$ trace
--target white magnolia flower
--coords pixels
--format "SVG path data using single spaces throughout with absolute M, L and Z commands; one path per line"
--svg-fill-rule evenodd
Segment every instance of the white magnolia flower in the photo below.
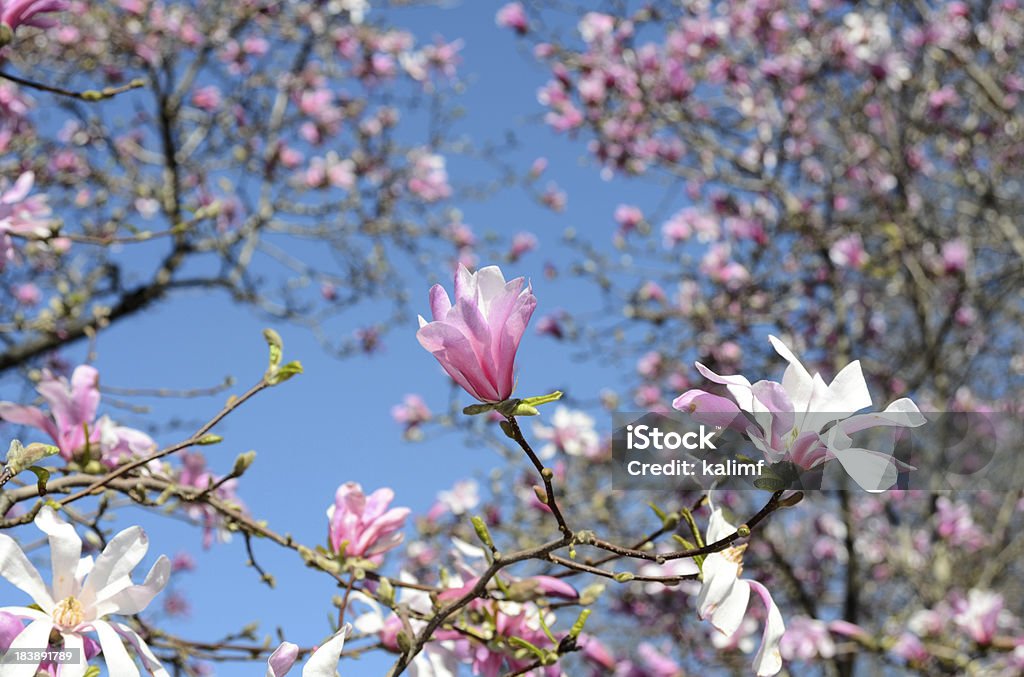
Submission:
M 744 544 L 707 555 L 702 565 L 703 582 L 698 598 L 698 613 L 702 619 L 710 621 L 713 626 L 729 638 L 742 626 L 752 589 L 760 596 L 767 610 L 767 617 L 760 647 L 753 661 L 754 670 L 759 677 L 773 675 L 781 671 L 782 661 L 779 643 L 785 631 L 784 621 L 767 588 L 757 581 L 739 578 L 742 571 L 742 556 L 747 546 Z M 736 529 L 724 519 L 720 508 L 715 508 L 711 514 L 706 535 L 706 543 L 713 543 L 734 533 Z
M 103 620 L 113 614 L 129 615 L 141 612 L 167 584 L 171 567 L 170 561 L 163 555 L 154 564 L 142 584 L 135 585 L 129 576 L 148 551 L 148 539 L 141 527 L 131 527 L 115 535 L 94 562 L 92 557 L 81 557 L 82 542 L 73 526 L 62 520 L 51 507 L 45 505 L 35 518 L 35 525 L 48 535 L 52 565 L 52 585 L 48 587 L 16 542 L 9 536 L 0 534 L 0 575 L 30 596 L 39 609 L 18 606 L 4 607 L 0 610 L 31 622 L 13 641 L 6 656 L 13 657 L 15 649 L 38 649 L 48 646 L 51 630 L 62 635 L 65 649 L 78 649 L 80 664 L 62 666 L 61 677 L 81 677 L 88 667 L 85 661 L 83 637 L 87 632 L 96 634 L 109 673 L 118 677 L 139 677 L 140 673 L 124 644 L 125 639 L 132 646 L 149 672 L 158 677 L 170 677 L 140 636 L 126 624 Z M 38 666 L 23 664 L 8 664 L 5 659 L 0 665 L 0 672 L 5 677 L 33 677 Z
M 337 666 L 340 660 L 345 640 L 351 629 L 351 625 L 346 624 L 327 641 L 316 649 L 307 661 L 302 670 L 302 677 L 338 677 Z M 288 673 L 296 660 L 298 652 L 298 646 L 290 642 L 283 642 L 268 659 L 267 669 L 265 677 L 282 677 Z
M 698 421 L 739 428 L 763 454 L 770 464 L 787 461 L 806 471 L 836 459 L 856 482 L 867 491 L 885 491 L 896 482 L 899 465 L 890 453 L 853 447 L 852 434 L 875 427 L 918 427 L 926 422 L 915 404 L 907 397 L 894 401 L 883 411 L 856 415 L 858 411 L 871 406 L 872 400 L 858 360 L 844 367 L 829 384 L 817 373 L 811 374 L 788 347 L 773 335 L 769 340 L 777 353 L 789 363 L 781 382 L 764 380 L 752 383 L 742 375 L 719 375 L 700 363 L 695 364 L 699 372 L 711 381 L 725 386 L 734 401 L 697 389 L 686 392 L 673 402 L 674 408 L 693 414 Z M 747 415 L 755 424 L 747 426 Z

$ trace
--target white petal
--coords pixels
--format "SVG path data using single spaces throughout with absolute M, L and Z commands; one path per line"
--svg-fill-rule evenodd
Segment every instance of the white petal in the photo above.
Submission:
M 64 641 L 64 649 L 70 650 L 77 649 L 79 657 L 78 663 L 69 663 L 60 665 L 59 677 L 82 677 L 88 668 L 88 663 L 85 658 L 84 642 L 82 636 L 76 633 L 67 633 L 63 635 Z
M 872 401 L 858 360 L 851 363 L 842 369 L 827 388 L 828 399 L 819 410 L 851 414 L 864 408 L 871 406 Z
M 112 538 L 96 560 L 82 588 L 80 601 L 87 607 L 95 603 L 97 599 L 108 597 L 131 584 L 129 575 L 143 558 L 148 550 L 148 537 L 140 527 L 134 526 L 120 532 Z
M 697 362 L 695 364 L 698 371 L 706 378 L 713 382 L 725 385 L 728 391 L 732 396 L 741 410 L 745 412 L 753 412 L 753 397 L 751 391 L 751 384 L 744 376 L 740 375 L 722 376 L 712 371 L 701 363 Z
M 874 412 L 853 416 L 841 422 L 839 426 L 846 435 L 880 426 L 903 427 L 917 427 L 922 425 L 927 421 L 914 402 L 907 398 L 902 398 L 889 404 L 883 412 Z
M 779 672 L 782 666 L 782 659 L 779 644 L 785 630 L 783 618 L 766 587 L 757 581 L 749 580 L 749 585 L 760 596 L 766 607 L 767 615 L 761 644 L 753 662 L 753 666 L 758 677 L 768 677 Z
M 32 677 L 36 674 L 38 665 L 24 664 L 14 664 L 7 662 L 13 659 L 17 649 L 39 649 L 47 646 L 50 632 L 53 626 L 52 620 L 47 617 L 32 622 L 19 634 L 15 637 L 0 663 L 0 671 L 4 677 Z
M 720 508 L 716 508 L 712 512 L 709 518 L 705 539 L 708 544 L 714 543 L 736 532 L 736 528 L 725 519 Z
M 89 623 L 96 630 L 105 663 L 110 674 L 119 677 L 140 677 L 139 670 L 124 646 L 118 633 L 105 621 L 95 620 Z
M 81 556 L 82 542 L 72 525 L 62 520 L 50 506 L 44 506 L 39 512 L 34 520 L 37 527 L 48 536 L 50 550 L 53 582 L 51 590 L 56 601 L 75 595 L 77 586 L 75 576 Z
M 110 623 L 118 634 L 128 640 L 142 660 L 143 664 L 153 677 L 170 677 L 168 672 L 162 665 L 143 639 L 132 629 L 128 626 L 120 623 Z
M 0 534 L 0 575 L 14 585 L 30 596 L 34 602 L 47 612 L 52 611 L 55 603 L 48 589 L 37 570 L 26 557 L 16 542 L 9 536 Z
M 797 411 L 806 411 L 807 405 L 810 401 L 813 389 L 813 379 L 811 374 L 806 370 L 792 351 L 780 340 L 773 336 L 769 336 L 769 341 L 778 354 L 790 363 L 783 375 L 782 384 L 793 402 Z
M 167 584 L 170 576 L 171 566 L 170 560 L 162 554 L 150 570 L 142 584 L 129 586 L 118 591 L 108 598 L 98 597 L 93 609 L 97 617 L 103 617 L 110 614 L 118 614 L 129 615 L 138 613 L 147 607 L 154 597 L 162 591 Z
M 337 668 L 347 634 L 352 628 L 346 624 L 331 638 L 316 650 L 303 667 L 302 677 L 337 677 Z
M 51 619 L 50 614 L 45 613 L 33 608 L 13 606 L 0 607 L 0 613 L 6 613 L 22 619 L 41 620 Z
M 750 587 L 745 579 L 725 579 L 726 592 L 718 598 L 716 604 L 706 606 L 703 610 L 702 616 L 711 622 L 714 627 L 727 636 L 734 635 L 742 624 L 748 604 L 750 595 Z
M 847 448 L 832 451 L 850 477 L 862 488 L 869 492 L 876 493 L 886 491 L 894 485 L 898 478 L 898 471 L 893 457 L 888 454 L 857 448 Z
M 370 610 L 354 619 L 353 625 L 359 632 L 372 635 L 381 631 L 384 626 L 384 617 L 382 608 L 374 599 L 363 593 L 356 591 L 351 593 L 351 601 L 366 605 Z

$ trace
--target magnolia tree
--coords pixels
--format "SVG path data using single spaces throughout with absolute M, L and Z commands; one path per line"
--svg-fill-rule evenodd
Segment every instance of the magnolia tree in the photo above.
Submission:
M 1024 242 L 1020 226 L 1024 12 L 1015 1 L 900 5 L 762 1 L 613 3 L 607 14 L 553 3 L 506 4 L 495 15 L 552 75 L 537 95 L 547 125 L 577 142 L 606 181 L 647 181 L 665 190 L 656 204 L 623 203 L 602 223 L 566 236 L 576 259 L 567 270 L 596 285 L 602 306 L 559 311 L 511 269 L 538 241 L 521 232 L 504 248 L 505 272 L 459 218 L 444 154 L 468 149 L 451 137 L 460 42 L 418 43 L 362 0 L 174 4 L 140 1 L 0 0 L 0 370 L 36 391 L 0 403 L 10 447 L 0 481 L 0 574 L 23 594 L 0 605 L 0 675 L 199 675 L 226 661 L 251 661 L 269 676 L 364 674 L 356 658 L 373 650 L 390 655 L 390 675 L 610 675 L 664 677 L 687 674 L 1019 674 L 1024 671 L 1022 493 L 1012 440 L 1019 440 Z M 273 397 L 303 372 L 270 329 L 265 373 L 197 429 L 169 439 L 117 423 L 101 399 L 99 370 L 61 357 L 74 343 L 168 301 L 183 289 L 218 294 L 313 330 L 332 354 L 371 353 L 396 322 L 416 337 L 450 377 L 456 406 L 437 416 L 442 383 L 423 383 L 391 412 L 407 440 L 457 432 L 498 451 L 503 463 L 489 481 L 461 480 L 415 519 L 391 490 L 340 479 L 321 543 L 303 543 L 245 506 L 243 479 L 256 457 L 243 453 L 226 475 L 211 469 L 199 448 L 220 443 L 216 425 L 255 397 Z M 238 533 L 263 581 L 274 584 L 253 553 L 252 542 L 273 544 L 337 585 L 338 595 L 313 613 L 332 617 L 315 646 L 240 634 L 248 643 L 172 635 L 148 608 L 192 562 L 158 557 L 140 583 L 131 577 L 151 545 L 139 526 L 112 533 L 107 519 L 130 504 L 196 524 L 208 549 L 226 532 Z M 635 371 L 617 391 L 518 393 L 517 373 L 546 371 L 557 385 L 588 363 L 516 364 L 522 340 L 561 341 Z M 636 452 L 642 424 L 696 442 L 670 460 Z M 374 323 L 340 339 L 330 331 L 330 318 L 369 301 L 384 309 Z M 567 199 L 554 184 L 530 195 L 557 212 Z M 452 285 L 419 286 L 422 271 L 451 271 Z M 30 560 L 41 531 L 50 563 L 46 575 Z M 523 172 L 529 182 L 546 170 L 541 159 Z

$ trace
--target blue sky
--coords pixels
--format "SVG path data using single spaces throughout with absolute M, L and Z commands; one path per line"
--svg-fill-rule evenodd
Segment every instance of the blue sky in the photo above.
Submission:
M 466 448 L 458 435 L 447 435 L 416 444 L 404 442 L 389 410 L 407 393 L 420 392 L 435 410 L 445 407 L 448 384 L 436 361 L 415 342 L 415 317 L 408 317 L 408 330 L 391 333 L 381 354 L 341 361 L 326 356 L 308 331 L 288 325 L 275 326 L 285 339 L 286 359 L 301 359 L 307 373 L 257 397 L 216 429 L 226 441 L 204 450 L 217 473 L 228 472 L 237 453 L 257 450 L 257 462 L 241 482 L 240 494 L 255 515 L 311 546 L 325 540 L 326 510 L 339 483 L 357 480 L 368 492 L 385 485 L 396 490 L 396 502 L 422 514 L 433 502 L 438 491 L 497 464 L 497 456 L 483 448 Z M 514 129 L 523 144 L 512 159 L 524 171 L 532 159 L 543 154 L 550 160 L 549 177 L 569 193 L 568 209 L 559 215 L 540 208 L 518 189 L 504 191 L 486 202 L 457 204 L 477 233 L 492 231 L 507 236 L 528 229 L 538 236 L 541 248 L 514 266 L 505 266 L 506 276 L 531 276 L 539 304 L 535 319 L 557 308 L 599 307 L 591 288 L 564 275 L 550 281 L 540 274 L 545 261 L 565 264 L 569 252 L 558 243 L 569 226 L 607 245 L 614 227 L 611 213 L 621 201 L 654 208 L 660 191 L 636 182 L 603 182 L 591 162 L 583 160 L 584 145 L 556 135 L 542 126 L 536 91 L 546 78 L 543 68 L 530 60 L 512 34 L 493 24 L 498 3 L 466 1 L 443 8 L 396 9 L 393 21 L 427 40 L 436 35 L 464 40 L 462 75 L 470 85 L 461 101 L 468 112 L 456 130 L 482 142 Z M 241 539 L 202 551 L 199 530 L 130 508 L 118 513 L 117 529 L 139 522 L 150 530 L 152 554 L 191 551 L 197 560 L 198 571 L 181 575 L 171 583 L 185 591 L 193 609 L 187 621 L 171 621 L 166 628 L 191 639 L 213 640 L 257 619 L 264 634 L 281 627 L 288 639 L 305 646 L 326 636 L 331 596 L 338 592 L 329 579 L 306 569 L 294 554 L 257 541 L 259 563 L 278 578 L 276 591 L 259 584 L 257 572 L 243 567 L 247 557 Z M 109 329 L 100 337 L 97 363 L 106 386 L 192 389 L 214 384 L 230 373 L 238 380 L 231 392 L 240 392 L 261 376 L 267 352 L 259 331 L 269 323 L 220 296 L 183 293 L 155 309 Z M 519 354 L 519 395 L 534 395 L 565 387 L 575 398 L 592 399 L 616 370 L 572 360 L 570 350 L 534 333 L 531 327 Z M 132 399 L 133 404 L 149 404 L 152 414 L 140 415 L 112 408 L 109 395 L 102 410 L 130 426 L 170 420 L 204 421 L 221 406 L 226 394 L 190 400 Z M 342 675 L 380 675 L 388 661 L 381 655 L 342 664 Z M 414 307 L 425 313 L 430 280 L 408 275 Z M 343 334 L 377 319 L 376 309 L 363 309 L 342 319 Z M 474 163 L 453 159 L 448 166 L 454 184 L 473 179 Z M 262 673 L 255 665 L 218 665 L 216 674 L 230 677 Z M 2 586 L 4 601 L 22 603 L 18 593 Z M 180 439 L 182 432 L 157 436 L 164 445 Z M 446 263 L 437 261 L 433 274 L 447 277 Z M 76 345 L 65 357 L 82 357 L 85 347 Z M 18 397 L 8 390 L 2 399 Z

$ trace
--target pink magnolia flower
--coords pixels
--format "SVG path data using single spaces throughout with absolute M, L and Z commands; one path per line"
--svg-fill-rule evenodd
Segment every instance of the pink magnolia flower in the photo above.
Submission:
M 390 488 L 380 488 L 367 497 L 358 483 L 348 481 L 337 489 L 334 504 L 327 509 L 329 523 L 329 540 L 333 551 L 348 557 L 361 557 L 372 558 L 398 546 L 403 539 L 402 528 L 410 510 L 406 508 L 388 508 L 395 495 Z
M 835 655 L 835 645 L 828 627 L 823 621 L 803 616 L 797 616 L 792 618 L 780 642 L 780 649 L 783 657 L 787 660 L 794 660 L 809 661 L 819 657 L 829 659 Z
M 61 456 L 66 460 L 70 460 L 82 452 L 86 445 L 94 446 L 100 453 L 93 455 L 111 467 L 116 466 L 127 455 L 144 455 L 156 449 L 155 442 L 143 432 L 117 425 L 106 416 L 96 419 L 96 413 L 100 400 L 98 387 L 99 373 L 93 366 L 81 365 L 74 370 L 70 381 L 45 370 L 37 389 L 50 406 L 48 415 L 38 408 L 0 401 L 0 419 L 13 423 L 34 427 L 48 434 L 60 450 Z
M 513 237 L 508 255 L 510 261 L 514 262 L 527 253 L 536 249 L 538 242 L 536 236 L 529 232 L 520 232 Z
M 944 243 L 941 249 L 941 253 L 944 269 L 947 274 L 951 274 L 961 272 L 965 270 L 969 255 L 969 251 L 965 242 L 960 239 L 956 239 Z
M 859 234 L 852 234 L 839 240 L 833 244 L 829 251 L 829 258 L 837 267 L 860 269 L 867 263 L 868 257 L 864 249 L 862 240 Z
M 552 415 L 550 427 L 539 423 L 534 424 L 534 431 L 537 438 L 548 442 L 539 451 L 540 457 L 546 459 L 552 458 L 560 451 L 571 456 L 578 456 L 591 459 L 600 456 L 602 452 L 601 442 L 595 427 L 595 420 L 583 411 L 570 409 L 560 404 Z
M 27 306 L 33 306 L 39 303 L 41 297 L 41 293 L 38 287 L 33 283 L 29 282 L 24 284 L 17 285 L 14 289 L 14 297 L 20 305 Z
M 989 645 L 995 637 L 999 626 L 1000 617 L 1003 612 L 1004 602 L 1002 595 L 991 591 L 978 589 L 971 589 L 968 593 L 967 598 L 955 600 L 953 604 L 954 610 L 953 620 L 958 627 L 969 634 L 971 638 L 980 645 Z
M 31 236 L 41 238 L 51 234 L 47 219 L 50 213 L 46 195 L 28 195 L 34 183 L 34 172 L 25 172 L 10 186 L 6 180 L 0 180 L 0 270 L 6 262 L 16 260 L 11 235 Z M 66 242 L 62 240 L 54 245 L 62 245 Z
M 522 35 L 526 34 L 529 26 L 527 17 L 522 4 L 518 2 L 511 2 L 500 8 L 496 16 L 496 22 L 498 26 L 513 29 L 517 34 Z
M 501 402 L 511 397 L 515 384 L 514 373 L 516 353 L 523 334 L 536 306 L 536 298 L 523 277 L 506 282 L 498 266 L 485 267 L 473 273 L 460 264 L 455 277 L 455 305 L 441 285 L 436 285 L 429 291 L 433 322 L 428 322 L 420 315 L 417 337 L 422 346 L 434 355 L 448 374 L 472 396 L 482 402 Z
M 432 417 L 432 412 L 419 394 L 406 394 L 402 403 L 394 405 L 391 410 L 392 417 L 397 423 L 402 424 L 407 432 L 423 423 L 430 421 Z
M 13 31 L 21 25 L 33 26 L 43 28 L 56 24 L 51 18 L 39 16 L 44 13 L 62 11 L 68 8 L 69 3 L 65 0 L 0 0 L 0 47 L 10 42 Z
M 245 506 L 236 495 L 238 480 L 234 478 L 221 482 L 222 476 L 213 473 L 207 469 L 205 457 L 199 452 L 184 452 L 182 459 L 182 466 L 176 480 L 180 485 L 206 491 L 211 485 L 218 485 L 213 494 L 220 500 L 232 504 L 245 512 Z M 203 548 L 209 548 L 212 544 L 215 533 L 221 542 L 230 541 L 230 532 L 222 528 L 223 516 L 211 506 L 199 503 L 192 503 L 187 506 L 186 513 L 203 526 Z
M 626 233 L 636 229 L 638 225 L 642 222 L 644 217 L 642 212 L 638 206 L 622 204 L 615 209 L 614 218 L 622 232 Z

